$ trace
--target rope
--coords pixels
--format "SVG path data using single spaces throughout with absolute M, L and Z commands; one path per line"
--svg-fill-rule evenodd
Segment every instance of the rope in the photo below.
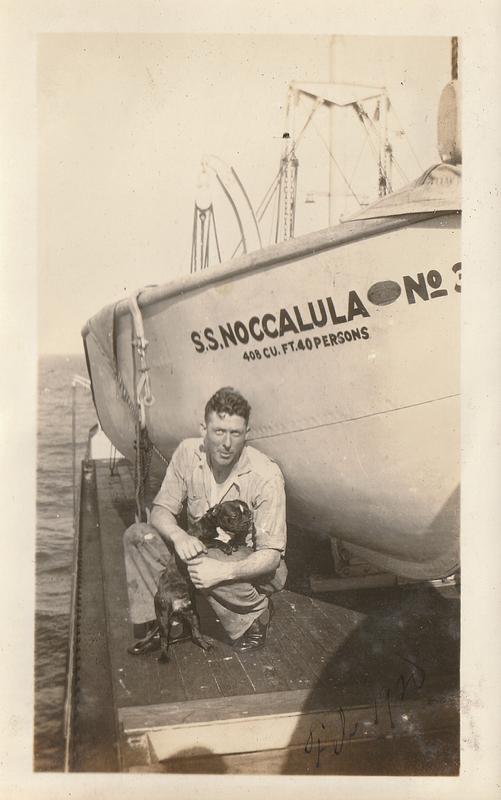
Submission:
M 360 161 L 367 144 L 367 137 L 364 137 L 362 147 L 360 151 L 349 180 L 350 180 L 350 184 L 352 182 L 355 176 L 355 174 L 358 168 Z
M 201 269 L 205 268 L 204 267 L 204 249 L 205 251 L 204 242 L 205 227 L 206 213 L 204 210 L 199 209 L 199 213 L 198 217 L 200 221 L 200 261 Z
M 215 243 L 216 245 L 217 252 L 219 263 L 222 261 L 220 249 L 219 242 L 217 234 L 216 224 L 215 217 L 213 209 L 211 204 L 211 214 L 213 226 Z
M 145 504 L 145 486 L 149 473 L 152 457 L 152 448 L 146 428 L 141 429 L 139 425 L 136 428 L 136 435 L 135 448 L 136 452 L 135 465 L 135 491 L 136 511 L 135 518 L 136 522 L 149 521 L 149 516 Z
M 389 110 L 393 115 L 401 133 L 404 135 L 409 148 L 421 172 L 425 170 L 424 169 L 412 145 L 412 143 L 407 133 L 403 127 L 392 103 L 388 97 Z M 398 164 L 394 156 L 393 161 L 397 168 L 401 169 Z
M 136 419 L 136 437 L 135 446 L 136 452 L 135 465 L 136 509 L 136 522 L 148 521 L 144 499 L 144 486 L 151 462 L 151 449 L 149 445 L 149 438 L 146 428 L 146 408 L 151 406 L 155 400 L 152 394 L 149 372 L 146 356 L 146 351 L 149 343 L 145 336 L 142 316 L 136 295 L 129 298 L 129 309 L 132 317 L 134 333 L 132 341 L 137 356 L 133 360 L 134 382 L 136 386 L 136 405 L 138 412 Z
M 351 185 L 345 176 L 333 154 L 328 144 L 325 140 L 323 136 L 315 124 L 313 123 L 316 131 L 327 150 L 333 162 L 337 168 L 347 187 L 360 207 L 362 207 L 362 203 L 357 196 Z
M 256 216 L 259 223 L 262 219 L 278 190 L 279 194 L 277 208 L 277 221 L 275 235 L 275 242 L 278 242 L 279 217 L 279 213 L 282 197 L 282 179 L 287 162 L 287 159 L 282 158 L 279 169 L 265 193 L 256 210 Z M 314 115 L 317 110 L 324 102 L 322 99 L 318 98 L 310 112 L 308 117 L 295 141 L 294 146 L 289 154 L 294 156 L 298 145 Z M 231 257 L 234 257 L 242 245 L 242 239 L 240 239 L 233 252 Z M 274 214 L 270 224 L 270 231 L 274 229 Z M 287 113 L 290 103 L 290 96 L 287 102 Z M 303 99 L 300 94 L 300 102 L 304 103 Z M 285 115 L 287 120 L 288 113 Z M 293 224 L 292 230 L 295 228 Z
M 147 365 L 146 352 L 149 342 L 145 337 L 142 316 L 138 305 L 137 296 L 133 296 L 128 298 L 129 309 L 132 317 L 135 334 L 135 338 L 133 342 L 137 352 L 139 363 L 139 369 L 141 374 L 136 385 L 136 400 L 139 410 L 141 426 L 143 429 L 146 425 L 146 408 L 152 405 L 155 400 L 151 392 L 151 387 L 149 373 L 149 368 Z
M 192 247 L 191 256 L 190 273 L 196 272 L 197 260 L 196 256 L 197 246 L 196 242 L 197 228 L 198 208 L 195 203 L 194 212 L 194 216 L 192 234 Z
M 120 389 L 120 395 L 129 408 L 133 416 L 136 424 L 140 416 L 137 409 L 129 394 L 122 377 L 118 371 L 115 375 L 115 379 Z M 151 439 L 149 439 L 152 451 L 160 458 L 166 466 L 169 462 Z
M 355 103 L 352 105 L 358 118 L 366 132 L 368 140 L 379 169 L 379 179 L 380 197 L 381 195 L 381 189 L 385 194 L 387 190 L 391 193 L 391 184 L 381 161 L 379 149 L 378 151 L 375 146 L 370 135 L 368 126 L 370 125 L 377 139 L 379 139 L 379 134 L 373 122 L 363 107 L 360 103 Z
M 277 173 L 257 208 L 258 220 L 260 221 L 266 210 L 269 204 L 273 198 L 275 194 L 281 178 L 282 170 L 281 165 Z
M 213 231 L 218 260 L 221 264 L 221 252 L 216 227 L 213 204 L 212 203 L 206 208 L 202 208 L 195 203 L 194 218 L 192 234 L 192 243 L 190 273 L 195 273 L 199 267 L 202 270 L 208 268 L 210 255 L 210 245 L 211 231 Z M 200 236 L 198 236 L 198 229 L 200 225 Z
M 102 346 L 98 336 L 90 328 L 93 339 L 103 359 L 109 366 L 118 389 L 118 395 L 126 404 L 135 422 L 139 419 L 139 413 L 137 408 L 129 393 L 124 381 L 123 377 L 117 369 L 115 364 L 110 359 L 108 355 Z M 153 451 L 161 460 L 166 466 L 169 462 L 155 444 L 149 439 Z
M 204 269 L 208 268 L 209 264 L 209 244 L 212 216 L 211 211 L 209 208 L 206 229 L 206 238 L 204 251 L 201 255 L 201 268 Z M 204 214 L 206 212 L 201 212 Z M 203 224 L 205 221 L 203 219 Z
M 299 134 L 296 138 L 295 143 L 294 149 L 296 149 L 300 141 L 318 108 L 325 104 L 323 98 L 317 97 L 308 117 Z M 301 95 L 299 97 L 300 101 L 304 106 L 304 101 Z
M 409 179 L 406 174 L 397 161 L 392 154 L 391 157 L 392 164 L 394 164 L 400 175 L 405 183 L 409 183 Z
M 109 460 L 109 467 L 110 475 L 113 476 L 116 474 L 115 469 L 116 471 L 117 459 L 117 451 L 115 447 L 111 445 Z

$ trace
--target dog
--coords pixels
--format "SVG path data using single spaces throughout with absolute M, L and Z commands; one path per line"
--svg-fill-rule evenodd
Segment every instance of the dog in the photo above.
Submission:
M 212 646 L 212 639 L 201 634 L 200 621 L 196 610 L 193 586 L 189 580 L 185 564 L 175 555 L 160 577 L 154 601 L 156 616 L 160 635 L 161 649 L 159 662 L 169 661 L 170 629 L 174 619 L 187 622 L 190 628 L 192 641 L 204 650 L 209 650 Z M 203 516 L 190 527 L 189 534 L 197 537 L 207 548 L 216 547 L 229 555 L 243 545 L 248 534 L 254 535 L 253 513 L 243 500 L 221 502 L 208 510 Z M 229 541 L 224 542 L 218 538 L 219 528 L 230 536 Z
M 231 500 L 217 504 L 206 512 L 201 519 L 194 523 L 190 530 L 191 534 L 196 536 L 208 547 L 216 547 L 228 555 L 237 550 L 239 546 L 244 545 L 248 533 L 253 537 L 255 532 L 252 512 L 247 504 L 240 500 Z M 220 529 L 230 537 L 228 542 L 224 542 L 218 538 L 218 529 Z

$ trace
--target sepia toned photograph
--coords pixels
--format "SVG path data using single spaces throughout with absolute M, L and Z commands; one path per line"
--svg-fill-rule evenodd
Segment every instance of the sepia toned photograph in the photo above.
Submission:
M 318 776 L 458 776 L 460 772 L 460 663 L 461 301 L 462 39 L 457 36 L 361 36 L 338 34 L 40 33 L 37 38 L 38 222 L 39 276 L 34 772 Z

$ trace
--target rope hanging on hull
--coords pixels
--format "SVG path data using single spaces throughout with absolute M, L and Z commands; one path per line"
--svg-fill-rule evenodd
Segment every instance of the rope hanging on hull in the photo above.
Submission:
M 149 473 L 152 457 L 154 451 L 161 455 L 157 449 L 150 440 L 146 424 L 146 408 L 151 406 L 156 401 L 151 391 L 150 375 L 146 355 L 147 348 L 149 343 L 145 336 L 142 316 L 138 305 L 137 296 L 129 297 L 129 308 L 132 319 L 133 379 L 135 390 L 135 426 L 136 436 L 134 444 L 135 452 L 135 493 L 136 509 L 135 518 L 136 522 L 149 521 L 149 515 L 145 503 L 145 484 Z
M 118 366 L 118 358 L 116 346 L 116 304 L 111 310 L 111 318 L 107 320 L 112 333 L 110 338 L 107 334 L 106 339 L 111 338 L 113 342 L 112 347 L 106 345 L 102 335 L 94 328 L 92 321 L 88 321 L 89 334 L 101 357 L 116 385 L 116 399 L 122 401 L 126 406 L 136 426 L 141 420 L 141 414 L 136 401 L 132 398 L 123 376 Z M 145 427 L 148 438 L 148 448 L 167 466 L 168 461 L 161 451 L 150 438 Z M 89 360 L 86 340 L 84 344 L 89 376 L 93 374 Z M 141 317 L 138 307 L 136 312 L 137 299 L 133 298 L 134 313 L 137 319 Z M 93 383 L 91 379 L 91 388 L 94 404 L 98 408 L 94 394 Z M 134 392 L 137 386 L 134 382 Z M 134 340 L 131 344 L 134 348 Z M 155 398 L 151 397 L 152 403 Z M 142 318 L 140 324 L 142 325 Z

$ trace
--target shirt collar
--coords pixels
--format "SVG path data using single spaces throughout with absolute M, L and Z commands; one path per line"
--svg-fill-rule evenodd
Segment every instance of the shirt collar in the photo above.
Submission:
M 228 481 L 231 476 L 235 479 L 251 472 L 252 468 L 246 445 L 245 444 L 239 459 L 228 476 Z M 202 468 L 205 466 L 210 469 L 208 462 L 203 440 L 201 440 L 195 451 L 199 461 L 198 467 Z

